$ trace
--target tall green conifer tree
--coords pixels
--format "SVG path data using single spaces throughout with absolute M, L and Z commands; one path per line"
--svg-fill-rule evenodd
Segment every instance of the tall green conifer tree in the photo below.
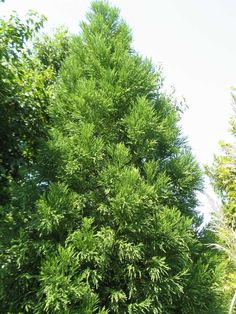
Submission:
M 11 203 L 4 208 L 4 227 L 1 238 L 3 248 L 1 274 L 3 284 L 1 289 L 2 311 L 13 313 L 114 313 L 183 313 L 187 314 L 222 313 L 222 303 L 217 286 L 218 267 L 216 253 L 203 244 L 204 238 L 196 234 L 199 220 L 194 209 L 197 203 L 195 194 L 201 187 L 201 175 L 200 170 L 182 136 L 179 126 L 179 110 L 160 92 L 161 80 L 150 61 L 142 58 L 132 49 L 130 30 L 120 18 L 118 10 L 109 6 L 106 2 L 94 2 L 87 22 L 82 24 L 82 34 L 74 38 L 69 55 L 62 69 L 56 97 L 52 102 L 50 113 L 53 124 L 50 131 L 50 139 L 40 151 L 37 169 L 31 170 L 23 182 L 14 188 L 14 196 Z

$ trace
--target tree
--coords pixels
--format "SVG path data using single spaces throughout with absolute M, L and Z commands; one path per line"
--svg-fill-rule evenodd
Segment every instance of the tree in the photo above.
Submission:
M 1 96 L 0 118 L 0 204 L 6 203 L 9 197 L 10 190 L 9 186 L 12 180 L 20 179 L 21 173 L 27 165 L 33 162 L 36 149 L 40 138 L 46 138 L 46 131 L 48 119 L 47 108 L 48 107 L 52 84 L 55 82 L 61 63 L 65 56 L 68 45 L 68 33 L 63 30 L 59 30 L 52 39 L 46 35 L 41 41 L 36 38 L 43 25 L 45 18 L 31 12 L 24 23 L 17 15 L 12 15 L 8 20 L 0 19 L 0 98 Z
M 82 33 L 73 39 L 68 56 L 62 67 L 55 97 L 52 101 L 49 109 L 51 122 L 50 137 L 38 152 L 37 162 L 22 182 L 15 184 L 11 201 L 3 210 L 1 237 L 2 249 L 1 260 L 2 264 L 1 275 L 3 283 L 1 292 L 2 312 L 61 313 L 222 313 L 223 301 L 218 286 L 221 269 L 218 253 L 206 246 L 207 235 L 198 233 L 197 228 L 200 223 L 197 213 L 194 209 L 197 204 L 196 192 L 201 188 L 201 172 L 179 128 L 180 111 L 161 91 L 161 76 L 149 61 L 140 57 L 131 47 L 131 36 L 129 28 L 119 17 L 119 11 L 100 1 L 93 3 L 87 22 L 82 23 Z
M 226 255 L 228 264 L 228 271 L 225 277 L 225 292 L 232 296 L 229 313 L 233 313 L 233 309 L 235 305 L 236 299 L 236 246 L 236 193 L 236 148 L 235 143 L 227 143 L 221 140 L 220 147 L 221 145 L 222 154 L 215 157 L 212 167 L 207 167 L 207 173 L 211 180 L 212 184 L 222 203 L 222 206 L 220 212 L 216 214 L 214 218 L 213 227 L 218 237 L 216 247 L 223 251 Z M 231 134 L 234 138 L 236 134 L 236 120 L 234 115 L 230 120 L 231 130 Z M 235 107 L 235 96 L 233 96 L 234 102 Z

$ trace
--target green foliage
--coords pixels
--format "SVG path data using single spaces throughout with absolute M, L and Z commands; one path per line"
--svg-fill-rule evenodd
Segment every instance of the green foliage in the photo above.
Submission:
M 224 289 L 226 294 L 230 294 L 232 299 L 231 303 L 229 313 L 233 313 L 235 307 L 236 297 L 235 291 L 236 287 L 236 225 L 235 227 L 236 219 L 236 204 L 235 200 L 236 196 L 236 175 L 235 168 L 236 166 L 235 143 L 226 143 L 222 141 L 220 143 L 222 154 L 218 156 L 215 156 L 214 163 L 211 167 L 206 168 L 207 173 L 212 181 L 213 186 L 221 199 L 222 203 L 222 207 L 219 213 L 215 215 L 212 227 L 217 235 L 217 240 L 214 247 L 224 252 L 227 266 L 227 272 L 225 276 Z M 235 116 L 233 116 L 230 121 L 231 127 L 231 133 L 234 138 L 236 133 L 235 124 Z M 234 100 L 235 102 L 235 97 L 233 95 Z
M 0 190 L 0 204 L 6 203 L 9 195 L 9 184 L 14 180 L 19 180 L 25 167 L 32 163 L 34 159 L 39 141 L 47 136 L 47 130 L 46 130 L 48 119 L 47 108 L 53 91 L 51 86 L 55 82 L 60 65 L 63 60 L 68 49 L 68 33 L 64 30 L 58 30 L 53 38 L 46 36 L 39 40 L 36 37 L 43 25 L 45 18 L 30 12 L 25 22 L 22 22 L 17 15 L 12 15 L 8 20 L 0 19 L 0 95 L 1 99 L 0 116 Z
M 37 152 L 37 161 L 22 181 L 16 183 L 12 188 L 12 200 L 2 208 L 3 226 L 0 235 L 2 267 L 0 271 L 3 284 L 0 292 L 1 312 L 18 313 L 138 313 L 221 313 L 224 304 L 217 287 L 219 280 L 217 262 L 218 253 L 207 247 L 203 236 L 197 234 L 196 229 L 199 225 L 199 219 L 194 209 L 197 204 L 196 192 L 201 189 L 201 172 L 181 134 L 179 126 L 179 111 L 161 91 L 161 78 L 150 62 L 136 54 L 131 47 L 131 36 L 129 28 L 119 17 L 119 11 L 100 1 L 93 3 L 87 22 L 82 23 L 82 32 L 72 40 L 67 58 L 61 69 L 54 96 L 50 98 L 50 122 L 49 137 Z M 56 69 L 57 65 L 51 52 L 51 42 L 46 40 L 48 50 L 39 50 L 44 65 Z

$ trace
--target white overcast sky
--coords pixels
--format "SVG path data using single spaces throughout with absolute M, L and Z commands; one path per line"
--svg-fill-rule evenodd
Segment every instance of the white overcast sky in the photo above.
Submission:
M 230 88 L 236 85 L 236 0 L 122 0 L 111 0 L 110 3 L 120 8 L 122 17 L 126 20 L 133 32 L 133 47 L 144 56 L 150 57 L 157 66 L 161 64 L 164 70 L 164 75 L 166 79 L 166 87 L 174 86 L 179 97 L 184 96 L 189 107 L 183 117 L 182 122 L 184 134 L 188 136 L 189 142 L 197 158 L 201 164 L 211 163 L 213 155 L 218 149 L 218 141 L 222 139 L 229 139 L 228 131 L 229 127 L 228 122 L 229 116 L 232 111 L 232 104 Z M 5 4 L 0 4 L 0 15 L 8 15 L 13 9 L 23 16 L 30 8 L 45 15 L 48 19 L 47 29 L 50 29 L 64 23 L 72 32 L 79 32 L 79 22 L 83 19 L 90 6 L 90 0 L 5 0 Z

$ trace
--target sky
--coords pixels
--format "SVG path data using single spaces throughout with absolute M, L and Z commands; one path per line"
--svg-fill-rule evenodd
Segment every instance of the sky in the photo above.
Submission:
M 231 140 L 228 130 L 229 126 L 228 121 L 232 110 L 231 87 L 236 86 L 236 0 L 128 0 L 111 0 L 110 3 L 120 8 L 121 14 L 132 30 L 133 38 L 133 47 L 141 54 L 151 59 L 157 67 L 161 65 L 165 79 L 165 89 L 169 91 L 174 87 L 176 96 L 180 101 L 184 98 L 188 108 L 183 115 L 182 122 L 183 134 L 187 136 L 194 153 L 201 165 L 211 163 L 214 154 L 219 152 L 218 140 Z M 0 4 L 0 14 L 8 16 L 12 10 L 17 11 L 20 16 L 24 16 L 29 9 L 33 9 L 45 15 L 48 19 L 46 26 L 47 30 L 51 30 L 59 25 L 64 24 L 74 33 L 79 33 L 79 24 L 89 9 L 91 1 L 87 0 L 5 0 L 4 4 Z M 214 197 L 208 187 L 208 193 Z M 205 198 L 203 207 L 207 207 Z

